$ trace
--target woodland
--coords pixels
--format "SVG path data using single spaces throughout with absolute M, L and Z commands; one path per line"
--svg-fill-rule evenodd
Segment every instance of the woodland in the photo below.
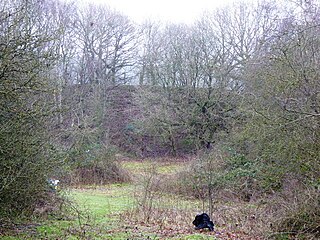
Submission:
M 320 239 L 320 3 L 315 0 L 256 1 L 252 4 L 239 2 L 206 12 L 192 24 L 165 23 L 149 20 L 138 24 L 123 14 L 105 5 L 84 4 L 54 0 L 0 0 L 0 238 L 9 239 L 238 239 Z M 130 199 L 130 207 L 115 216 L 104 213 L 100 220 L 84 223 L 90 216 L 74 204 L 93 191 L 101 191 L 121 201 Z M 192 220 L 197 212 L 207 212 L 212 218 L 218 230 L 188 237 L 177 226 L 192 235 Z M 53 236 L 41 235 L 38 223 L 64 221 L 75 218 L 76 225 Z M 105 230 L 104 227 L 118 221 L 127 223 L 119 228 Z M 48 179 L 59 179 L 59 190 L 51 188 Z M 106 210 L 105 200 L 96 200 Z M 142 225 L 149 228 L 136 235 Z M 76 200 L 69 199 L 73 192 Z M 165 208 L 172 201 L 172 206 Z

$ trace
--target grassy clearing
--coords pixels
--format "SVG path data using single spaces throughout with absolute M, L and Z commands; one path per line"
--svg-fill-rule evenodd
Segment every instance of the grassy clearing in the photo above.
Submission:
M 154 160 L 146 159 L 148 160 L 140 161 L 123 161 L 121 164 L 122 167 L 127 170 L 131 173 L 135 175 L 138 175 L 151 170 L 155 170 L 157 173 L 162 174 L 166 174 L 166 175 L 175 173 L 182 169 L 185 165 L 185 163 L 181 162 L 157 162 Z
M 139 204 L 139 193 L 141 196 L 141 189 L 138 183 L 133 184 L 112 184 L 100 187 L 94 186 L 87 186 L 83 188 L 78 188 L 72 189 L 67 193 L 68 197 L 73 203 L 71 206 L 74 213 L 72 217 L 58 220 L 49 216 L 43 221 L 29 227 L 23 227 L 18 231 L 12 232 L 6 236 L 1 236 L 1 239 L 13 240 L 20 239 L 122 239 L 214 239 L 214 237 L 203 234 L 193 234 L 191 223 L 193 214 L 199 207 L 199 203 L 195 201 L 181 199 L 177 196 L 166 194 L 157 195 L 153 200 L 154 207 L 149 214 L 154 214 L 153 221 L 140 221 L 139 216 L 134 216 L 131 214 L 139 214 L 136 210 L 136 205 Z M 150 161 L 139 162 L 135 161 L 122 162 L 123 167 L 132 173 L 132 175 L 144 175 L 153 169 L 158 173 L 162 175 L 169 175 L 174 173 L 183 166 L 181 163 L 168 163 L 164 162 L 156 165 L 154 162 Z M 173 223 L 175 227 L 168 227 Z

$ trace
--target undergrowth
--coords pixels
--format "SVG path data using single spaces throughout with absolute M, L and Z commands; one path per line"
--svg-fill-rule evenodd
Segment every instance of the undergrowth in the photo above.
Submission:
M 164 175 L 152 169 L 143 176 L 140 192 L 136 196 L 138 207 L 130 216 L 137 221 L 151 223 L 160 227 L 180 224 L 179 215 L 185 215 L 180 219 L 191 219 L 197 211 L 208 211 L 219 228 L 229 232 L 241 231 L 245 235 L 253 236 L 256 238 L 275 238 L 283 237 L 305 239 L 319 239 L 319 193 L 316 187 L 312 187 L 300 180 L 298 175 L 290 174 L 284 175 L 280 168 L 275 171 L 261 171 L 261 165 L 249 160 L 244 156 L 234 154 L 224 161 L 225 155 L 215 153 L 214 157 L 206 158 L 199 158 L 184 164 L 184 168 L 176 169 L 176 173 Z M 189 199 L 193 204 L 193 208 L 183 207 L 183 214 L 174 207 L 165 208 L 167 202 L 173 195 L 177 204 L 183 199 Z M 167 222 L 168 215 L 172 222 Z

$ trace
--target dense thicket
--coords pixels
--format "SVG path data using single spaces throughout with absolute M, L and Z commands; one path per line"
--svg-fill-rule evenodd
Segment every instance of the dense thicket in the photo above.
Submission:
M 53 149 L 50 143 L 50 115 L 52 111 L 52 95 L 50 91 L 50 70 L 57 57 L 55 40 L 59 37 L 57 28 L 51 25 L 50 17 L 42 6 L 37 5 L 32 1 L 1 2 L 0 9 L 0 147 L 0 217 L 6 216 L 10 218 L 20 214 L 30 214 L 38 201 L 42 198 L 47 186 L 46 180 L 55 163 Z

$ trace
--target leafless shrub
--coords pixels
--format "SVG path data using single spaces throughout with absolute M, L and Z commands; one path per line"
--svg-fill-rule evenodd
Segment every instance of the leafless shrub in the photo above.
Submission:
M 274 212 L 272 222 L 272 231 L 275 232 L 268 237 L 273 238 L 280 235 L 289 235 L 301 239 L 319 239 L 320 235 L 320 211 L 319 207 L 320 201 L 320 195 L 318 189 L 304 188 L 301 187 L 297 189 L 286 190 L 279 196 L 275 199 L 272 205 Z
M 185 200 L 183 197 L 175 194 L 173 195 L 168 192 L 165 187 L 173 175 L 159 174 L 157 170 L 157 165 L 154 164 L 144 170 L 139 179 L 137 179 L 138 185 L 134 193 L 134 195 L 137 205 L 130 210 L 122 214 L 122 218 L 126 220 L 130 219 L 131 223 L 153 227 L 153 231 L 166 236 L 170 232 L 173 234 L 177 234 L 181 231 L 185 233 L 192 229 L 192 217 L 198 212 L 194 209 L 199 209 L 199 203 L 194 204 Z
M 109 164 L 102 164 L 94 165 L 79 167 L 73 171 L 71 179 L 71 185 L 100 185 L 117 182 L 129 182 L 131 178 L 128 172 L 115 163 L 111 163 Z
M 63 218 L 68 217 L 69 215 L 68 205 L 70 205 L 70 201 L 65 197 L 63 193 L 59 191 L 57 192 L 50 189 L 44 193 L 42 195 L 38 200 L 34 208 L 33 212 L 33 216 L 46 219 L 50 216 L 52 217 Z

